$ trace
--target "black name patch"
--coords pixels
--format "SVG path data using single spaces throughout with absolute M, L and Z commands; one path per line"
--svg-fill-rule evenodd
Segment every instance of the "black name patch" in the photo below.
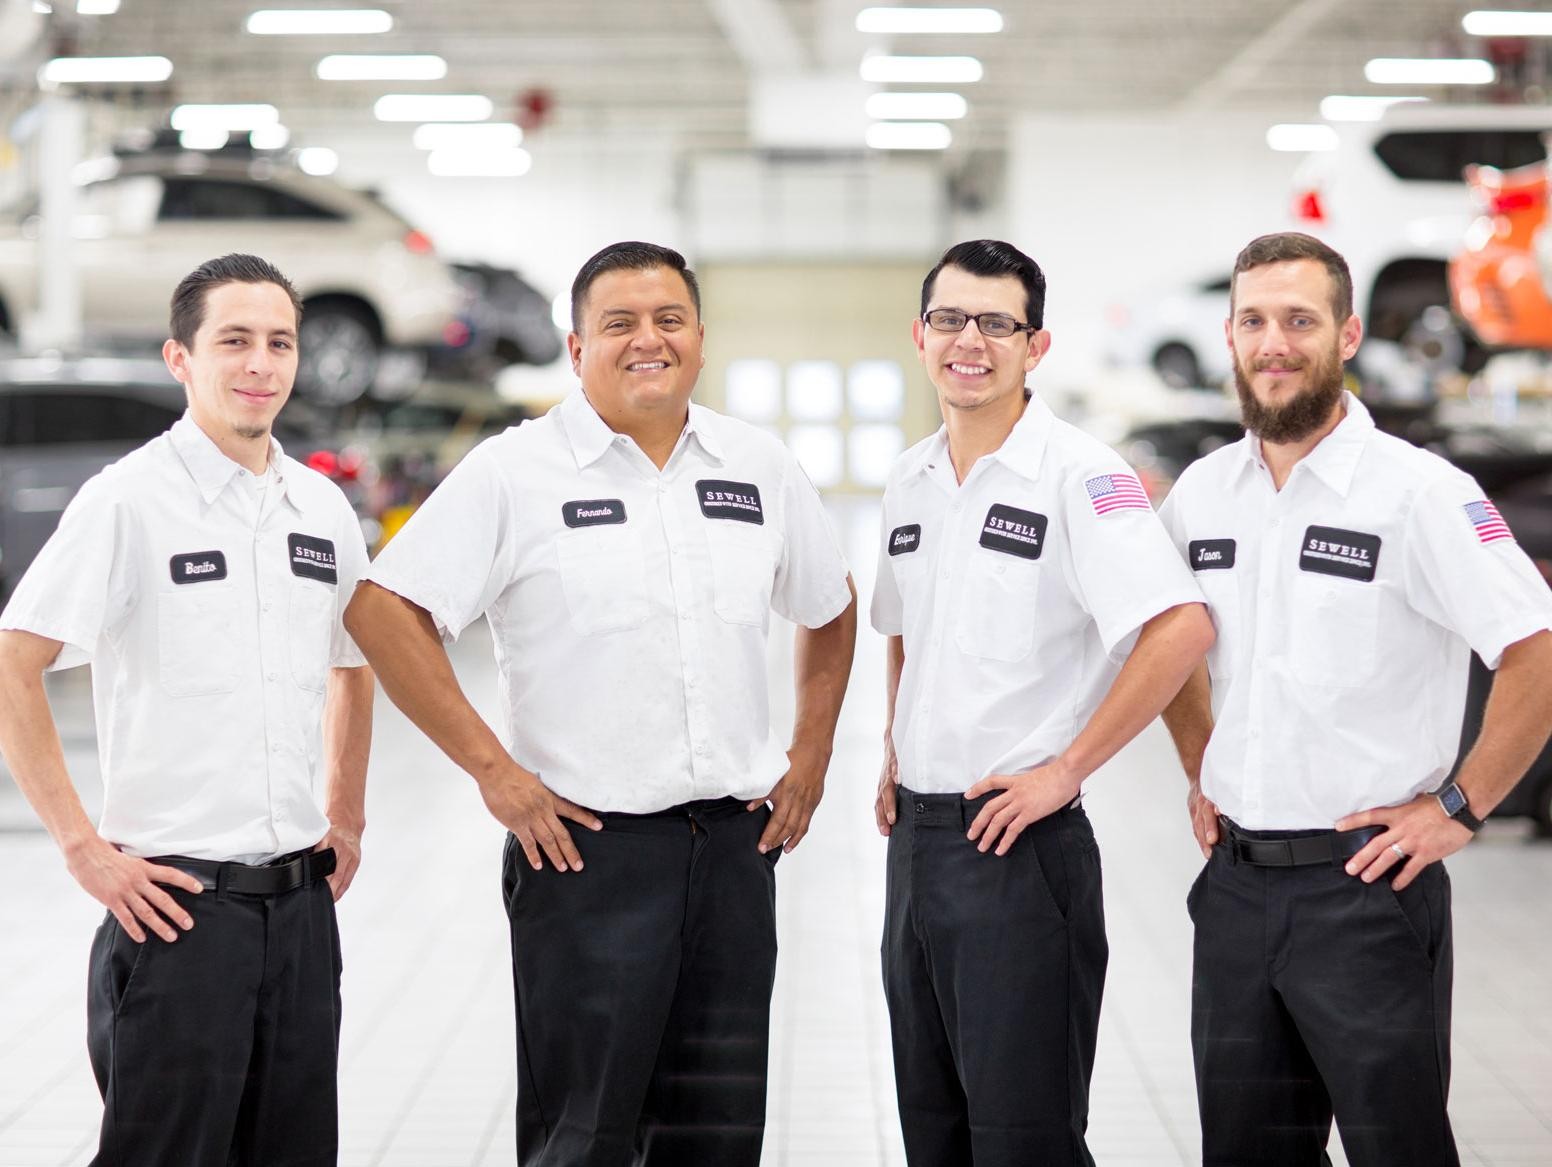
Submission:
M 291 532 L 287 537 L 291 570 L 295 575 L 337 585 L 337 570 L 334 543 L 329 540 Z
M 910 524 L 895 528 L 890 533 L 887 546 L 888 555 L 894 556 L 914 552 L 919 549 L 921 541 L 921 528 L 919 524 Z
M 569 501 L 562 504 L 563 521 L 568 528 L 578 528 L 596 525 L 622 524 L 626 522 L 626 513 L 622 499 L 599 499 Z
M 1191 540 L 1188 545 L 1189 564 L 1194 571 L 1228 569 L 1234 567 L 1236 554 L 1236 541 L 1232 539 Z
M 176 584 L 180 584 L 223 579 L 227 577 L 227 569 L 224 553 L 218 550 L 174 555 L 170 560 L 171 580 Z
M 736 520 L 763 526 L 763 511 L 759 489 L 755 484 L 720 480 L 699 480 L 696 485 L 700 508 L 707 518 Z
M 993 504 L 987 513 L 979 540 L 980 546 L 1036 561 L 1042 552 L 1049 519 L 1044 515 L 1001 504 Z
M 1381 544 L 1380 536 L 1313 525 L 1307 528 L 1301 548 L 1299 566 L 1301 570 L 1367 582 L 1374 581 Z

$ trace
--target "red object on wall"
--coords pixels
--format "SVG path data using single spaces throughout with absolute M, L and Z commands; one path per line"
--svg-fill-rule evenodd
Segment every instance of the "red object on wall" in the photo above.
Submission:
M 554 108 L 554 96 L 547 88 L 530 88 L 517 96 L 514 120 L 525 132 L 532 132 L 542 127 L 547 121 Z

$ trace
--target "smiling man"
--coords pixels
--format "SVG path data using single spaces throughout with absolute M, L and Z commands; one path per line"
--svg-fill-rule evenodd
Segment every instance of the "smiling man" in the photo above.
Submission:
M 1042 325 L 1046 280 L 1035 261 L 1005 242 L 980 239 L 951 247 L 924 280 L 913 339 L 944 416 L 945 427 L 901 456 L 886 485 L 873 625 L 888 638 L 886 753 L 875 808 L 878 829 L 889 837 L 883 961 L 906 1157 L 914 1167 L 1016 1167 L 1029 1164 L 1092 1164 L 1084 1136 L 1107 954 L 1097 845 L 1080 800 L 1085 780 L 1155 717 L 1200 660 L 1214 636 L 1200 596 L 1132 473 L 1116 453 L 1056 417 L 1024 384 L 1052 344 Z
M 367 563 L 357 518 L 335 485 L 285 455 L 269 433 L 295 379 L 300 304 L 285 277 L 257 256 L 229 255 L 200 266 L 174 292 L 165 362 L 187 392 L 188 412 L 170 431 L 101 472 L 81 489 L 0 618 L 0 746 L 17 781 L 64 854 L 71 875 L 109 910 L 92 949 L 88 1004 L 89 1054 L 106 1104 L 96 1164 L 126 1167 L 227 1163 L 335 1164 L 340 954 L 333 907 L 359 864 L 373 681 L 342 627 L 342 607 Z M 103 789 L 102 821 L 93 828 L 70 779 L 43 685 L 43 673 L 91 662 Z
M 763 1139 L 770 997 L 775 967 L 774 864 L 802 841 L 821 794 L 855 639 L 855 593 L 816 492 L 788 451 L 765 433 L 689 402 L 704 359 L 698 283 L 677 251 L 633 241 L 607 247 L 584 264 L 572 287 L 573 330 L 567 344 L 582 387 L 547 415 L 481 444 L 452 473 L 378 559 L 346 617 L 394 702 L 476 782 L 491 813 L 509 830 L 502 874 L 512 942 L 518 1044 L 517 1147 L 521 1167 L 612 1167 L 616 1165 L 756 1167 Z M 442 645 L 483 615 L 492 628 L 500 680 L 503 741 L 487 727 L 463 695 Z M 795 733 L 784 749 L 769 725 L 766 640 L 771 611 L 797 623 Z
M 1552 729 L 1552 594 L 1476 482 L 1438 457 L 1378 431 L 1362 403 L 1343 389 L 1343 368 L 1362 338 L 1343 257 L 1310 236 L 1288 232 L 1254 239 L 1236 259 L 1227 331 L 1247 435 L 1186 469 L 1164 505 L 1163 519 L 1201 584 L 1218 630 L 1217 645 L 1164 714 L 1187 771 L 1190 821 L 1207 863 L 1187 896 L 1195 930 L 1192 1028 L 1205 1163 L 1210 1167 L 1305 1167 L 1322 1161 L 1334 1116 L 1353 1167 L 1455 1167 L 1459 1162 L 1447 1115 L 1452 947 L 1449 879 L 1440 860 L 1462 848 L 1528 767 Z M 1472 649 L 1498 671 L 1477 743 L 1453 777 Z

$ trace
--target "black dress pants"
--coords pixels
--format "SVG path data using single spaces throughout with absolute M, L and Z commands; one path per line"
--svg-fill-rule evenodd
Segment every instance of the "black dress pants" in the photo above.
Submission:
M 738 799 L 696 802 L 653 815 L 603 814 L 601 832 L 566 823 L 586 867 L 580 872 L 534 871 L 514 837 L 505 845 L 503 889 L 511 927 L 517 1030 L 517 1156 L 520 1167 L 757 1167 L 764 1133 L 770 1003 L 776 958 L 774 869 L 780 850 L 761 856 L 756 847 L 770 810 L 747 811 Z
M 1441 863 L 1432 864 L 1398 894 L 1386 877 L 1367 885 L 1336 864 L 1276 869 L 1233 862 L 1228 846 L 1220 842 L 1187 897 L 1195 927 L 1192 1029 L 1205 1167 L 1315 1167 L 1323 1161 L 1334 1113 L 1344 1149 L 1353 1167 L 1459 1167 L 1447 1112 L 1452 955 L 1449 879 Z M 1255 837 L 1286 837 L 1297 832 L 1244 832 Z
M 922 795 L 900 788 L 897 820 L 888 841 L 883 968 L 890 1017 L 898 1101 L 907 1158 L 912 1167 L 1089 1167 L 1093 1162 L 1085 1142 L 1090 1084 L 1108 953 L 1103 914 L 1100 862 L 1092 828 L 1082 808 L 1066 809 L 1028 826 L 1006 856 L 978 852 L 965 831 L 991 796 L 969 802 L 959 795 Z
M 337 1158 L 337 1067 L 341 961 L 333 900 L 327 883 L 322 880 L 275 896 L 164 888 L 194 919 L 194 927 L 170 944 L 150 933 L 137 945 L 108 913 L 93 943 L 88 994 L 88 1039 L 91 1062 L 106 1105 L 95 1167 L 333 1167 Z

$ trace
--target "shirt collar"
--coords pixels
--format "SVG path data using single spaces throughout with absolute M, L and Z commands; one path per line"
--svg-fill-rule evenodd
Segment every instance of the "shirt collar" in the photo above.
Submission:
M 1317 477 L 1343 498 L 1348 494 L 1360 457 L 1375 426 L 1371 415 L 1361 401 L 1349 391 L 1343 391 L 1344 418 L 1300 461 Z M 1266 469 L 1259 438 L 1247 432 L 1239 443 L 1241 472 L 1257 467 Z
M 1000 447 L 990 455 L 1023 477 L 1034 481 L 1038 476 L 1055 418 L 1049 407 L 1038 396 L 1030 395 L 1022 414 Z M 909 473 L 927 472 L 949 457 L 946 425 L 941 427 L 919 450 L 908 468 Z
M 207 504 L 214 501 L 243 468 L 224 453 L 193 419 L 187 410 L 169 431 L 171 443 Z M 270 440 L 269 465 L 276 473 L 276 486 L 295 509 L 297 504 L 290 494 L 283 464 L 283 449 L 272 434 Z
M 604 422 L 587 398 L 585 393 L 580 387 L 563 399 L 559 407 L 559 416 L 579 469 L 586 468 L 601 458 L 619 435 Z M 685 436 L 693 436 L 707 454 L 719 462 L 724 460 L 724 447 L 719 427 L 720 419 L 713 411 L 691 402 L 684 431 Z

